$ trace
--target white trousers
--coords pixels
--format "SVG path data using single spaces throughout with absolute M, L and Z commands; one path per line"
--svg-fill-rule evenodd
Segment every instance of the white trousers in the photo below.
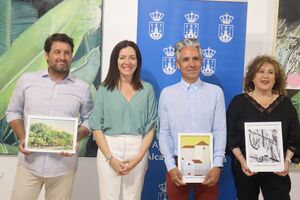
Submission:
M 106 159 L 100 150 L 98 148 L 97 159 L 97 166 L 99 181 L 99 191 L 101 200 L 140 200 L 144 182 L 144 177 L 147 169 L 148 163 L 148 151 L 138 165 L 133 169 L 126 175 L 122 176 L 118 176 L 109 163 L 106 162 Z M 136 156 L 140 149 L 142 138 L 141 136 L 121 135 L 116 136 L 105 136 L 109 147 L 111 152 L 114 157 L 121 160 L 130 159 Z

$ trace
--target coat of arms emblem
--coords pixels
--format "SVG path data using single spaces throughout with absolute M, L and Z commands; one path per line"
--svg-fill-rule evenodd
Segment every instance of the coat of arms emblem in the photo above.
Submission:
M 166 187 L 166 183 L 161 183 L 163 184 L 159 184 L 159 189 L 160 187 L 161 192 L 158 192 L 158 200 L 167 200 Z
M 168 47 L 163 49 L 165 56 L 162 57 L 162 69 L 165 74 L 170 75 L 174 74 L 176 71 L 176 67 L 175 52 L 175 48 L 171 46 Z
M 227 43 L 231 41 L 233 37 L 234 27 L 231 23 L 233 20 L 235 18 L 227 13 L 224 15 L 222 15 L 218 18 L 221 20 L 222 24 L 219 24 L 218 31 L 218 36 L 221 42 L 222 41 L 223 43 Z
M 153 40 L 157 40 L 161 39 L 164 33 L 164 22 L 161 21 L 164 16 L 165 15 L 157 10 L 154 12 L 150 13 L 150 18 L 151 16 L 152 21 L 149 22 L 149 35 Z
M 213 75 L 216 69 L 216 59 L 212 57 L 216 54 L 216 53 L 217 52 L 209 47 L 206 49 L 202 50 L 203 56 L 204 56 L 203 60 L 202 67 L 201 71 L 203 75 L 208 76 L 209 76 Z
M 186 19 L 189 22 L 185 23 L 184 24 L 184 38 L 198 38 L 199 30 L 199 23 L 196 23 L 196 22 L 199 17 L 200 16 L 193 12 L 191 12 L 189 13 L 184 15 Z

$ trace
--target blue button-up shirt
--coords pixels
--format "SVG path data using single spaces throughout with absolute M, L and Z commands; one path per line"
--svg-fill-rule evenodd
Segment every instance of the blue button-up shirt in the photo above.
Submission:
M 201 81 L 199 78 L 195 83 L 190 84 L 182 80 L 178 83 L 164 89 L 161 93 L 159 103 L 160 130 L 159 133 L 159 142 L 160 150 L 164 158 L 167 169 L 169 171 L 175 167 L 175 159 L 174 157 L 178 155 L 178 133 L 192 133 L 194 132 L 213 133 L 213 166 L 223 166 L 224 156 L 225 158 L 226 136 L 226 119 L 224 97 L 221 87 Z
M 27 119 L 29 115 L 34 115 L 56 117 L 80 117 L 81 126 L 82 125 L 89 128 L 87 121 L 93 105 L 88 83 L 87 84 L 70 73 L 64 80 L 57 82 L 53 81 L 49 75 L 47 70 L 40 72 L 26 73 L 21 76 L 17 83 L 16 88 L 12 96 L 6 112 L 7 120 L 9 122 L 18 119 L 23 119 L 26 131 Z M 22 164 L 35 175 L 43 177 L 52 177 L 64 174 L 76 168 L 77 166 L 77 156 L 65 157 L 55 153 L 42 153 L 34 152 L 27 156 L 19 152 L 19 162 Z

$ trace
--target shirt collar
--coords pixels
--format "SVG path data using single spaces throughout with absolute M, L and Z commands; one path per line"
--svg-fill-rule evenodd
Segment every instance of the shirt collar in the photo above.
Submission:
M 182 79 L 181 78 L 181 82 L 180 82 L 183 87 L 186 91 L 190 89 L 196 90 L 200 88 L 203 83 L 203 82 L 199 77 L 198 80 L 195 82 L 191 84 Z
M 75 81 L 75 77 L 70 71 L 68 75 L 64 80 L 69 80 L 73 82 Z M 50 77 L 48 70 L 48 68 L 47 68 L 42 71 L 41 72 L 40 76 L 43 77 Z

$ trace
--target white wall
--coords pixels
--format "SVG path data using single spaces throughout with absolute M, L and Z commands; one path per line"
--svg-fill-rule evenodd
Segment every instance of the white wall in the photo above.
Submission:
M 129 40 L 136 41 L 137 35 L 137 16 L 138 0 L 104 0 L 103 23 L 103 45 L 102 52 L 103 50 L 102 57 L 102 81 L 106 76 L 108 69 L 110 54 L 114 46 L 119 42 L 126 39 Z
M 248 0 L 248 4 L 247 27 L 246 42 L 245 61 L 245 65 L 258 54 L 272 54 L 275 46 L 273 45 L 276 37 L 276 21 L 277 17 L 279 0 Z
M 110 53 L 115 44 L 122 40 L 127 39 L 136 41 L 137 9 L 137 0 L 104 0 L 104 13 L 103 20 L 105 21 L 103 29 L 103 55 L 102 64 L 103 70 L 102 79 L 106 76 Z M 278 0 L 248 0 L 248 12 L 245 63 L 246 63 L 257 54 L 265 53 L 272 54 L 273 48 L 273 40 L 275 36 L 275 20 L 277 16 L 277 9 Z M 95 158 L 79 158 L 79 167 L 76 176 L 72 199 L 77 200 L 87 199 L 92 200 L 100 199 L 97 197 L 99 196 L 96 166 Z M 8 200 L 10 197 L 17 161 L 16 156 L 0 156 L 0 200 Z M 291 175 L 293 185 L 291 195 L 293 200 L 300 195 L 300 191 L 295 190 L 300 187 L 300 173 L 294 172 Z

